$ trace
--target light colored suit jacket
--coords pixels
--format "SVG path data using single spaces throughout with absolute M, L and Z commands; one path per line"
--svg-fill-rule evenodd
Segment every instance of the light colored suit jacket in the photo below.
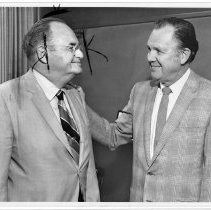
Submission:
M 122 144 L 133 142 L 133 172 L 130 193 L 130 201 L 153 201 L 158 202 L 167 201 L 171 202 L 180 201 L 211 201 L 211 126 L 210 122 L 211 112 L 211 82 L 199 76 L 192 71 L 180 94 L 172 111 L 167 121 L 159 140 L 152 159 L 150 159 L 150 140 L 151 118 L 157 87 L 152 85 L 150 81 L 137 83 L 132 90 L 128 104 L 119 115 L 115 123 L 109 124 L 107 120 L 101 118 L 88 107 L 87 107 L 92 133 L 94 138 L 102 143 L 114 148 Z
M 72 158 L 70 146 L 59 122 L 47 98 L 34 77 L 33 73 L 30 71 L 24 75 L 16 79 L 3 83 L 0 87 L 0 188 L 0 201 L 48 201 L 52 202 L 57 201 L 78 201 L 79 184 L 83 192 L 85 201 L 99 201 L 99 192 L 92 147 L 92 143 L 89 130 L 89 124 L 85 108 L 84 96 L 82 90 L 73 88 L 66 91 L 68 101 L 79 130 L 80 136 L 80 162 L 79 167 Z

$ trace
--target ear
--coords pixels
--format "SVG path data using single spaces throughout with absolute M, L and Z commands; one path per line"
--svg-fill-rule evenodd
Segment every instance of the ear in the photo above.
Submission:
M 47 63 L 46 58 L 45 54 L 46 56 L 46 51 L 44 47 L 44 46 L 41 45 L 37 47 L 37 55 L 40 62 L 46 64 Z
M 180 59 L 180 61 L 182 65 L 186 63 L 186 62 L 190 56 L 191 54 L 191 50 L 189 48 L 185 48 L 181 50 Z

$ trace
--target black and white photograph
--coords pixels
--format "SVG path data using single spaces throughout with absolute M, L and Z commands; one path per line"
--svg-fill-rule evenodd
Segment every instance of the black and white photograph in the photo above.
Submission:
M 211 40 L 211 2 L 171 2 L 103 2 L 48 2 L 10 2 L 0 2 L 0 155 L 0 209 L 118 209 L 134 210 L 139 209 L 196 209 L 211 208 Z

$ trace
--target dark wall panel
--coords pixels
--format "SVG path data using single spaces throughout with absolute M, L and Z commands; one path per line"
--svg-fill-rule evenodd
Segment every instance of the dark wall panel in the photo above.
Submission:
M 171 8 L 171 4 L 169 2 L 169 8 L 150 8 L 132 7 L 126 8 L 128 7 L 72 7 L 68 7 L 60 8 L 57 16 L 63 19 L 73 28 L 89 28 L 107 26 L 118 25 L 138 23 L 142 22 L 146 22 L 154 20 L 158 17 L 166 15 L 188 14 L 195 13 L 199 13 L 203 11 L 210 11 L 211 8 Z M 42 17 L 48 13 L 53 11 L 55 15 L 55 8 L 51 7 L 40 7 L 40 16 Z M 60 11 L 64 10 L 69 11 L 62 14 Z

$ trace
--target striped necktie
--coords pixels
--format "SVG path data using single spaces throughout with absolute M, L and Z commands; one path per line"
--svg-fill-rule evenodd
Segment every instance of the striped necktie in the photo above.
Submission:
M 60 89 L 56 95 L 58 99 L 58 106 L 60 117 L 62 127 L 66 135 L 71 148 L 72 154 L 74 159 L 77 164 L 79 164 L 80 143 L 80 136 L 78 132 L 75 124 L 73 120 L 70 116 L 68 112 L 67 108 L 64 102 L 63 97 L 64 92 L 61 90 Z
M 169 99 L 169 94 L 172 92 L 170 88 L 168 87 L 164 87 L 162 90 L 163 94 L 160 104 L 157 117 L 156 127 L 156 131 L 154 141 L 154 149 L 155 149 L 162 132 L 165 124 L 166 123 L 167 111 Z

